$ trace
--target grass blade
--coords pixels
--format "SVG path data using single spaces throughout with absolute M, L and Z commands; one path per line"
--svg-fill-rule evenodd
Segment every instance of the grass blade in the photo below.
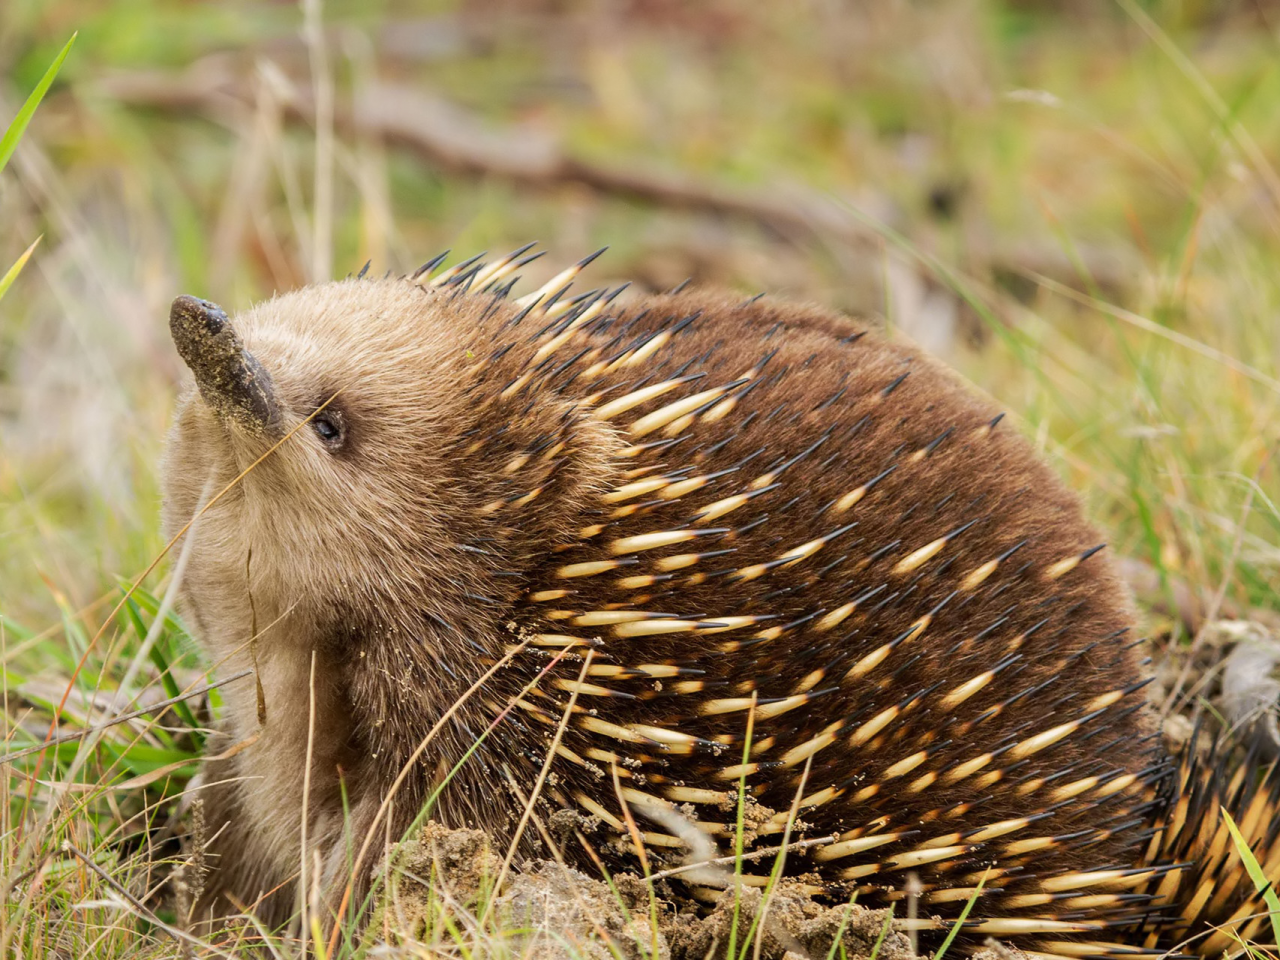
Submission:
M 18 259 L 4 275 L 0 280 L 0 300 L 2 298 L 21 272 L 32 255 L 41 238 L 37 238 Z
M 869 960 L 877 960 L 881 948 L 892 924 L 895 904 L 891 904 L 886 914 L 884 923 L 869 955 Z M 840 945 L 842 954 L 844 953 L 844 944 L 842 936 L 833 942 L 833 952 L 836 945 Z
M 990 872 L 989 866 L 979 880 L 973 894 L 966 903 L 959 916 L 949 931 L 942 944 L 934 955 L 933 960 L 941 960 L 955 938 L 962 928 L 973 906 L 981 895 L 984 884 Z
M 4 169 L 22 137 L 33 115 L 56 76 L 75 41 L 79 33 L 73 33 L 24 104 L 5 132 L 0 138 L 0 172 Z
M 173 698 L 179 696 L 180 690 L 166 653 L 167 643 L 163 642 L 168 639 L 167 635 L 150 648 L 150 658 L 157 671 L 157 675 L 168 697 Z M 186 701 L 180 701 L 174 705 L 174 710 L 198 745 L 203 745 L 204 741 L 199 724 Z M 141 616 L 139 607 L 134 598 L 129 598 L 125 608 L 121 614 L 133 629 L 142 643 L 148 633 L 148 629 Z
M 1222 814 L 1237 851 L 1251 879 L 1267 906 L 1275 942 L 1280 944 L 1280 901 L 1273 884 L 1269 882 L 1257 859 L 1229 813 L 1223 808 Z
M 856 888 L 846 906 L 839 925 L 826 956 L 824 960 L 833 960 L 836 952 L 843 944 L 844 933 L 857 897 Z M 884 926 L 871 954 L 872 959 L 876 956 L 891 923 L 894 905 L 890 903 Z

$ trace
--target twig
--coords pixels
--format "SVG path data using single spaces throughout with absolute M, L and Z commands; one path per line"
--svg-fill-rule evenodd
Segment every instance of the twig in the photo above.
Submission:
M 838 833 L 826 836 L 786 844 L 762 849 L 742 854 L 740 858 L 731 855 L 679 866 L 656 873 L 648 877 L 649 881 L 657 881 L 693 870 L 713 866 L 729 865 L 737 860 L 750 861 L 778 854 L 784 851 L 798 851 L 815 846 L 834 843 L 839 839 Z
M 561 743 L 567 725 L 574 712 L 581 686 L 585 681 L 594 656 L 594 650 L 588 650 L 585 657 L 576 683 L 572 691 L 547 752 L 544 762 L 532 789 L 494 883 L 495 896 L 487 902 L 479 921 L 481 928 L 488 917 L 513 861 Z
M 316 714 L 315 690 L 316 654 L 313 648 L 311 655 L 308 694 L 308 724 L 302 790 L 302 803 L 300 827 L 300 870 L 299 893 L 301 904 L 300 934 L 305 952 L 307 938 L 309 933 L 308 920 L 308 873 L 307 869 L 308 845 L 309 795 L 310 791 Z
M 213 945 L 200 940 L 185 932 L 164 922 L 122 885 L 68 840 L 64 840 L 61 846 L 62 850 L 75 856 L 103 881 L 107 884 L 147 921 L 162 930 L 183 945 L 185 955 L 190 956 L 190 946 L 194 945 L 214 952 L 219 956 L 234 960 L 233 955 L 219 949 Z
M 556 863 L 562 871 L 565 884 L 581 912 L 593 928 L 602 943 L 611 943 L 612 939 L 602 925 L 584 898 L 580 884 L 575 879 L 575 874 L 565 861 L 563 851 L 551 836 L 538 815 L 534 813 L 531 819 L 545 846 L 551 853 Z M 509 787 L 523 808 L 532 804 L 532 799 L 524 794 L 509 768 L 504 767 L 504 771 Z M 492 896 L 496 898 L 500 893 L 495 885 Z
M 252 674 L 252 670 L 246 669 L 223 679 L 129 713 L 120 715 L 111 720 L 79 731 L 58 736 L 32 747 L 0 756 L 0 765 L 6 764 L 23 757 L 62 743 L 75 741 L 113 726 L 151 714 L 152 715 L 179 702 L 195 698 L 207 693 L 214 689 L 242 679 Z

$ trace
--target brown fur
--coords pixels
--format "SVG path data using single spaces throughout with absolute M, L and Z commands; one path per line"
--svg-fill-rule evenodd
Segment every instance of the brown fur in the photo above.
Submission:
M 305 425 L 200 519 L 183 590 L 189 621 L 223 672 L 250 666 L 253 626 L 267 714 L 260 730 L 252 684 L 228 687 L 223 745 L 258 739 L 208 772 L 220 865 L 209 907 L 218 913 L 283 884 L 271 913 L 288 911 L 298 864 L 310 703 L 314 706 L 307 836 L 322 857 L 326 894 L 334 903 L 348 880 L 345 828 L 358 845 L 391 781 L 440 715 L 521 637 L 537 638 L 458 712 L 398 793 L 390 834 L 403 830 L 443 775 L 561 648 L 548 635 L 576 637 L 595 653 L 544 795 L 554 804 L 620 817 L 614 769 L 655 855 L 681 853 L 644 807 L 713 790 L 726 800 L 687 807 L 723 849 L 731 849 L 737 779 L 752 696 L 756 699 L 749 793 L 783 815 L 800 792 L 802 837 L 902 834 L 896 841 L 830 860 L 811 848 L 788 862 L 869 899 L 897 899 L 909 867 L 922 876 L 925 914 L 955 915 L 989 865 L 988 888 L 973 918 L 1056 916 L 1057 906 L 1026 899 L 1074 871 L 1136 863 L 1166 766 L 1145 710 L 1130 606 L 1104 551 L 1052 576 L 1100 542 L 1069 491 L 1020 436 L 940 365 L 822 309 L 701 293 L 651 297 L 603 311 L 545 358 L 536 352 L 557 334 L 536 312 L 512 327 L 517 306 L 399 279 L 311 286 L 235 317 L 235 328 L 272 380 L 287 431 L 329 398 L 350 432 L 334 454 Z M 521 809 L 504 784 L 532 785 L 584 661 L 565 656 L 510 711 L 445 789 L 431 815 L 453 826 L 479 825 L 506 840 Z M 166 462 L 166 526 L 173 531 L 276 440 L 220 418 L 191 390 L 178 413 Z M 637 610 L 703 621 L 702 628 L 634 637 L 592 613 Z M 636 420 L 686 396 L 733 384 L 686 420 L 634 437 Z M 649 384 L 698 376 L 609 420 L 596 415 L 605 403 Z M 662 531 L 718 530 L 651 550 L 621 539 Z M 698 511 L 735 494 L 757 491 L 749 503 L 706 523 Z M 612 491 L 640 479 L 667 476 L 669 486 L 620 500 Z M 566 579 L 564 566 L 615 559 L 620 569 Z M 805 764 L 786 753 L 827 731 L 835 736 Z M 663 571 L 659 559 L 701 551 L 716 555 Z M 698 738 L 666 747 L 659 737 L 635 724 Z M 876 478 L 863 498 L 843 511 L 837 501 Z M 1036 736 L 1075 721 L 1065 735 L 1043 746 Z M 787 563 L 787 552 L 826 537 L 821 547 Z M 765 618 L 726 629 L 725 616 Z M 607 671 L 670 664 L 673 671 Z M 781 840 L 780 821 L 757 844 Z M 949 536 L 931 557 L 914 553 Z M 974 573 L 1005 557 L 979 584 Z M 627 578 L 659 574 L 648 588 Z

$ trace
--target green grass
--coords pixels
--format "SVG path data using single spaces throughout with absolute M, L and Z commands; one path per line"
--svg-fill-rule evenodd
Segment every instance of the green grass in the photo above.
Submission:
M 49 66 L 14 118 L 0 138 L 0 172 L 3 172 L 24 134 L 39 105 L 57 76 L 76 39 L 74 33 Z
M 1273 936 L 1276 943 L 1280 945 L 1280 898 L 1274 888 L 1274 880 L 1268 878 L 1231 815 L 1224 810 L 1222 815 L 1230 833 L 1236 852 L 1245 866 L 1246 870 L 1258 893 L 1262 897 L 1267 909 Z
M 0 174 L 4 170 L 22 138 L 41 101 L 54 81 L 75 40 L 74 33 L 48 68 L 17 114 L 0 137 Z M 0 301 L 4 297 L 32 256 L 39 241 L 37 237 L 0 279 Z
M 682 13 L 655 3 L 623 26 L 558 15 L 551 4 L 469 18 L 456 3 L 428 3 L 439 29 L 418 35 L 405 24 L 419 9 L 403 0 L 327 4 L 339 104 L 374 74 L 438 92 L 493 123 L 553 134 L 570 154 L 601 164 L 646 166 L 776 198 L 800 184 L 831 198 L 835 228 L 804 236 L 562 184 L 538 190 L 441 171 L 402 151 L 340 134 L 330 235 L 336 269 L 408 269 L 446 246 L 463 253 L 539 239 L 553 252 L 529 277 L 545 280 L 559 263 L 610 243 L 593 276 L 663 288 L 689 276 L 751 292 L 766 289 L 884 319 L 895 334 L 924 340 L 1005 407 L 1083 498 L 1115 553 L 1154 571 L 1161 588 L 1142 600 L 1157 607 L 1180 583 L 1239 612 L 1280 612 L 1280 179 L 1277 43 L 1248 6 L 1126 2 L 1087 14 L 1058 14 L 1050 4 L 887 5 L 858 17 L 828 5 L 716 5 Z M 178 799 L 195 774 L 220 698 L 178 616 L 160 617 L 167 564 L 110 613 L 165 546 L 158 529 L 157 466 L 180 368 L 168 345 L 163 318 L 175 293 L 210 295 L 234 309 L 308 277 L 317 150 L 310 128 L 274 123 L 271 112 L 170 112 L 121 102 L 107 81 L 120 73 L 179 69 L 228 49 L 246 57 L 236 68 L 265 97 L 275 64 L 308 89 L 298 12 L 287 5 L 188 3 L 177 0 L 11 0 L 0 36 L 0 105 L 16 118 L 0 142 L 0 306 L 0 674 L 4 755 L 55 742 L 6 764 L 0 782 L 0 953 L 177 956 L 163 860 L 174 857 Z M 483 903 L 468 918 L 441 908 L 430 926 L 434 949 L 458 957 L 502 954 Z M 322 930 L 316 955 L 356 956 L 356 939 Z M 1156 609 L 1148 623 L 1170 641 L 1186 640 L 1181 623 Z M 104 719 L 199 693 L 107 728 Z M 281 935 L 270 949 L 301 956 L 298 941 Z
M 5 273 L 0 279 L 0 298 L 1 300 L 16 280 L 34 253 L 39 241 L 38 237 L 22 254 Z

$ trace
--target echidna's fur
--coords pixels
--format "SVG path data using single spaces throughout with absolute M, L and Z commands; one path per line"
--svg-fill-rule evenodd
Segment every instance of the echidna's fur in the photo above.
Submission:
M 243 470 L 253 468 L 199 519 L 183 589 L 189 618 L 222 670 L 257 666 L 266 706 L 263 724 L 251 684 L 228 688 L 222 758 L 207 773 L 220 863 L 209 904 L 219 912 L 278 888 L 276 910 L 287 909 L 300 865 L 302 809 L 331 907 L 351 879 L 347 829 L 358 847 L 392 781 L 445 711 L 504 654 L 516 655 L 451 716 L 400 787 L 386 834 L 396 837 L 456 766 L 431 815 L 455 826 L 478 824 L 508 839 L 522 808 L 507 783 L 530 789 L 567 714 L 543 795 L 625 834 L 625 801 L 654 859 L 679 860 L 684 844 L 652 809 L 676 807 L 725 850 L 733 848 L 738 786 L 776 814 L 752 831 L 759 847 L 777 844 L 798 801 L 792 840 L 837 838 L 790 854 L 788 865 L 826 893 L 871 902 L 900 899 L 909 874 L 921 878 L 923 931 L 944 931 L 984 882 L 964 930 L 973 942 L 994 933 L 1040 953 L 1074 957 L 1168 947 L 1202 923 L 1258 910 L 1217 811 L 1227 801 L 1277 876 L 1276 783 L 1182 773 L 1166 758 L 1142 690 L 1146 678 L 1126 596 L 1072 496 L 1023 439 L 940 365 L 821 309 L 692 292 L 623 301 L 608 290 L 567 298 L 575 266 L 522 302 L 505 298 L 519 256 L 437 275 L 323 284 L 280 297 L 237 316 L 233 327 L 263 371 L 273 407 L 235 405 L 206 372 L 181 406 L 166 463 L 166 524 L 175 531 Z M 343 437 L 324 441 L 306 421 L 318 408 Z M 606 858 L 631 847 L 595 837 Z

